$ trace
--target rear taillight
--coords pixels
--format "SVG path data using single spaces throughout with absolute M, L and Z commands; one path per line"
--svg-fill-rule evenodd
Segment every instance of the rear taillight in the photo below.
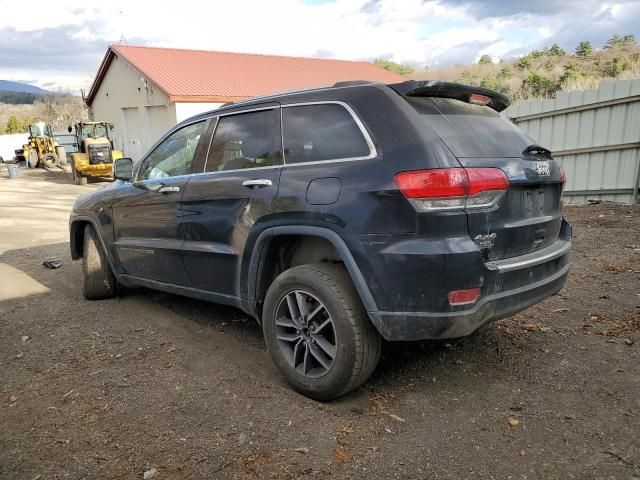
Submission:
M 451 210 L 478 208 L 485 208 L 494 205 L 509 187 L 509 181 L 505 173 L 500 168 L 450 168 L 402 172 L 395 175 L 395 180 L 399 189 L 418 211 Z

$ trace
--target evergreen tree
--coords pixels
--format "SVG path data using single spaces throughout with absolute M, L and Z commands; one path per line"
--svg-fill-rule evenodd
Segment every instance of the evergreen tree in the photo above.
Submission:
M 18 118 L 14 115 L 10 115 L 7 121 L 6 130 L 7 135 L 8 134 L 23 133 L 25 130 L 25 126 L 23 122 Z
M 575 53 L 577 57 L 583 59 L 587 59 L 591 57 L 593 53 L 593 48 L 591 42 L 587 41 L 581 41 L 575 49 Z

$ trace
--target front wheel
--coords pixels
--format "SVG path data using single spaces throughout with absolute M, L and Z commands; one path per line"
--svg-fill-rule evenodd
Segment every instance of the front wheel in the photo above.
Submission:
M 95 300 L 111 298 L 116 294 L 116 280 L 111 270 L 104 250 L 96 232 L 91 224 L 85 226 L 84 234 L 83 257 L 83 289 L 84 297 L 89 300 Z
M 345 394 L 363 384 L 373 372 L 379 360 L 381 348 L 381 338 L 369 320 L 348 274 L 342 265 L 325 263 L 298 266 L 285 271 L 274 280 L 266 295 L 262 317 L 263 329 L 267 348 L 274 362 L 287 381 L 297 390 L 308 397 L 323 401 L 332 400 Z
M 72 175 L 74 183 L 74 184 L 79 185 L 85 185 L 89 182 L 87 182 L 87 177 L 86 177 L 82 175 L 76 170 L 74 161 L 72 159 L 71 166 Z

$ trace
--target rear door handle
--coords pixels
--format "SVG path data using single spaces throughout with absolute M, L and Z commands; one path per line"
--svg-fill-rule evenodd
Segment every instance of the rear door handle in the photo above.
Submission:
M 256 179 L 252 180 L 247 180 L 242 182 L 242 185 L 249 188 L 261 188 L 269 186 L 272 186 L 272 181 L 269 179 Z
M 180 187 L 176 186 L 163 186 L 156 190 L 160 193 L 176 193 L 180 191 Z

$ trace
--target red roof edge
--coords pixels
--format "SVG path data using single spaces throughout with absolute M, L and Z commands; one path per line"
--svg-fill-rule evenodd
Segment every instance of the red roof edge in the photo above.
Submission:
M 134 61 L 131 60 L 123 50 L 119 49 L 117 44 L 111 44 L 108 48 L 97 72 L 94 80 L 86 98 L 86 105 L 91 106 L 99 88 L 114 57 L 119 56 L 123 57 L 128 63 L 143 75 L 148 78 L 159 87 L 160 90 L 168 97 L 170 97 L 169 93 L 159 85 L 157 81 L 148 74 L 139 70 Z
M 86 97 L 86 104 L 90 107 L 97 93 L 97 91 L 115 54 L 112 50 L 113 45 L 110 45 L 107 50 L 100 65 L 90 89 Z

